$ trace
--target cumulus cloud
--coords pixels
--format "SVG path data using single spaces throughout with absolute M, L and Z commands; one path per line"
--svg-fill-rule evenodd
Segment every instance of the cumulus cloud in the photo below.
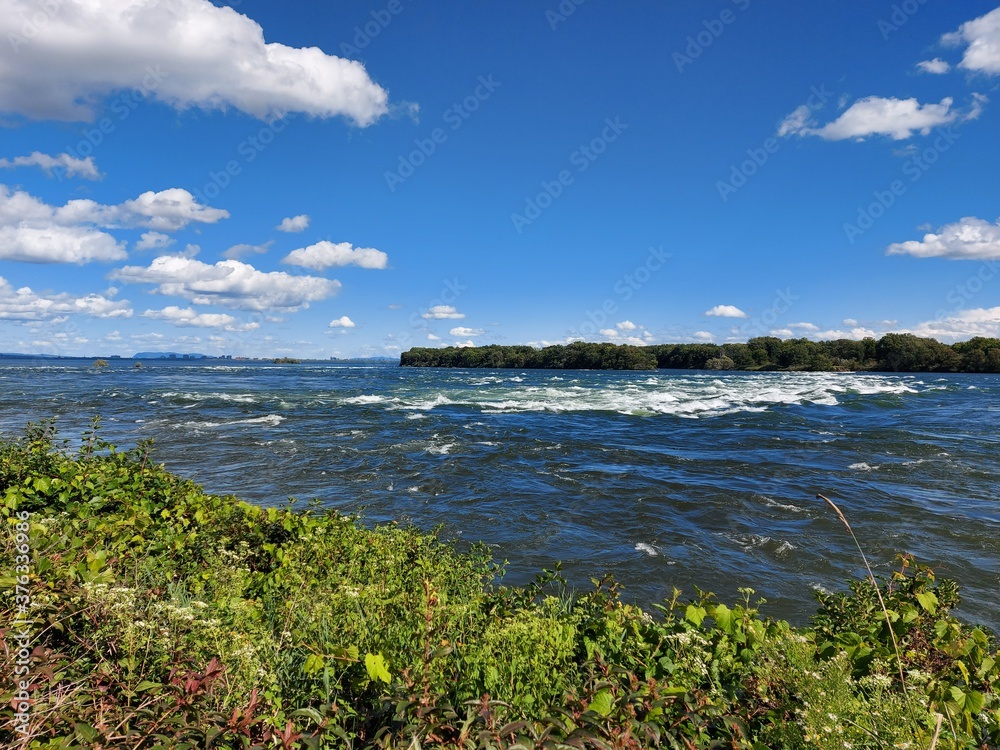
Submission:
M 310 303 L 327 298 L 337 293 L 342 285 L 338 281 L 309 276 L 297 276 L 282 272 L 263 272 L 248 264 L 235 260 L 224 260 L 212 265 L 190 258 L 174 256 L 159 256 L 148 267 L 126 266 L 111 273 L 111 278 L 126 282 L 152 284 L 156 285 L 156 293 L 181 297 L 196 305 L 217 305 L 235 309 L 259 311 L 276 310 L 290 311 L 308 307 Z
M 981 260 L 1000 259 L 1000 220 L 994 223 L 974 217 L 964 217 L 958 221 L 939 228 L 937 233 L 930 232 L 924 235 L 923 240 L 913 240 L 891 244 L 886 251 L 888 255 L 909 255 L 922 258 L 931 257 L 942 257 L 950 259 L 964 259 Z
M 452 345 L 458 348 L 471 348 L 476 346 L 475 342 L 471 340 L 464 341 L 457 341 Z
M 911 137 L 916 131 L 926 135 L 933 128 L 952 123 L 960 116 L 958 111 L 952 109 L 953 98 L 947 97 L 937 104 L 921 104 L 914 98 L 904 100 L 871 96 L 856 101 L 835 120 L 819 128 L 807 108 L 799 107 L 780 124 L 778 130 L 779 135 L 815 135 L 827 140 L 863 139 L 873 135 L 886 135 L 895 140 L 901 140 Z
M 465 319 L 465 314 L 458 312 L 455 307 L 448 305 L 437 305 L 428 309 L 428 311 L 422 314 L 422 318 L 430 320 L 449 319 Z
M 132 317 L 133 311 L 128 300 L 117 301 L 111 298 L 113 294 L 93 294 L 77 297 L 66 293 L 50 294 L 38 294 L 29 287 L 14 288 L 6 279 L 0 276 L 0 320 L 8 320 L 24 322 L 37 322 L 58 319 L 70 314 L 81 314 L 97 318 L 111 319 Z
M 643 327 L 629 320 L 625 320 L 616 324 L 614 328 L 601 329 L 599 332 L 608 342 L 618 344 L 629 344 L 639 346 L 645 345 L 651 343 L 653 339 L 652 334 Z
M 482 329 L 478 329 L 460 326 L 451 329 L 449 333 L 453 336 L 458 337 L 470 338 L 480 336 L 486 332 Z
M 918 62 L 916 67 L 922 72 L 933 74 L 943 74 L 949 72 L 952 66 L 946 61 L 936 57 L 935 59 Z
M 715 335 L 710 332 L 704 331 L 698 331 L 693 334 L 693 338 L 702 341 L 709 342 L 713 340 Z
M 179 327 L 223 328 L 228 331 L 242 331 L 255 330 L 260 324 L 254 321 L 245 324 L 237 325 L 238 321 L 234 316 L 222 313 L 199 313 L 191 308 L 181 308 L 177 306 L 168 306 L 160 310 L 146 310 L 141 316 L 148 318 L 167 321 Z
M 277 230 L 288 233 L 298 233 L 304 231 L 310 225 L 310 217 L 304 214 L 291 217 L 285 217 L 282 221 L 276 228 Z
M 178 188 L 172 188 L 157 192 L 147 191 L 136 198 L 118 205 L 104 206 L 89 200 L 73 200 L 60 210 L 66 219 L 79 223 L 89 222 L 108 227 L 142 227 L 162 231 L 178 231 L 193 223 L 213 224 L 230 216 L 228 211 L 201 205 L 189 191 Z
M 945 44 L 960 45 L 965 44 L 967 46 L 959 66 L 968 70 L 992 75 L 1000 74 L 1000 8 L 996 8 L 983 16 L 963 24 L 957 31 L 946 35 L 941 39 Z
M 35 263 L 70 263 L 83 264 L 95 261 L 113 261 L 127 258 L 125 246 L 110 235 L 91 228 L 50 225 L 46 227 L 16 226 L 0 226 L 0 260 L 8 260 Z
M 36 151 L 28 156 L 16 157 L 12 159 L 0 158 L 0 168 L 12 168 L 28 166 L 36 166 L 42 169 L 51 177 L 57 170 L 62 170 L 67 178 L 77 177 L 77 176 L 96 181 L 102 177 L 96 166 L 93 157 L 82 159 L 63 153 L 53 156 Z
M 176 231 L 194 222 L 213 223 L 229 216 L 228 212 L 199 204 L 187 190 L 170 189 L 154 193 L 150 191 L 118 205 L 103 205 L 88 199 L 71 200 L 64 207 L 51 206 L 24 191 L 14 191 L 0 184 L 0 259 L 40 263 L 79 263 L 120 260 L 126 258 L 125 245 L 101 229 L 127 227 L 139 227 L 165 231 Z M 161 233 L 153 232 L 139 241 L 139 246 L 155 247 Z
M 207 0 L 59 0 L 53 13 L 46 13 L 36 0 L 6 0 L 0 19 L 0 35 L 6 42 L 0 49 L 0 110 L 30 118 L 69 121 L 93 120 L 103 98 L 120 90 L 137 89 L 178 109 L 197 107 L 207 110 L 232 108 L 266 120 L 292 111 L 318 117 L 343 116 L 364 127 L 388 112 L 388 93 L 373 82 L 361 63 L 326 54 L 316 47 L 300 48 L 265 42 L 263 30 L 256 22 L 228 7 L 218 7 Z M 22 26 L 39 14 L 48 18 L 44 30 L 29 39 L 22 35 Z
M 386 269 L 388 261 L 388 254 L 373 248 L 354 248 L 349 242 L 334 243 L 327 241 L 323 241 L 304 248 L 296 249 L 283 259 L 285 263 L 318 270 L 322 270 L 331 267 L 342 267 L 352 265 L 370 269 Z
M 233 245 L 221 254 L 225 259 L 238 259 L 246 255 L 261 254 L 265 254 L 273 244 L 272 240 L 259 245 L 241 244 Z
M 819 330 L 818 326 L 812 323 L 806 322 L 796 323 L 788 324 L 787 328 L 800 331 L 811 332 Z
M 140 240 L 135 244 L 135 249 L 140 251 L 151 249 L 161 249 L 169 246 L 176 241 L 167 235 L 157 232 L 151 232 L 142 233 Z
M 912 329 L 902 331 L 925 337 L 933 338 L 946 343 L 950 343 L 978 336 L 989 337 L 1000 337 L 1000 306 L 991 308 L 978 308 L 956 311 L 945 317 L 921 323 Z
M 330 322 L 328 327 L 333 328 L 353 328 L 357 325 L 346 315 L 338 319 L 335 319 Z
M 865 338 L 877 338 L 878 336 L 874 330 L 861 326 L 857 326 L 847 330 L 835 330 L 815 331 L 809 334 L 808 338 L 818 341 L 824 341 L 844 339 L 861 340 Z
M 735 306 L 731 305 L 717 305 L 704 313 L 705 316 L 714 317 L 737 318 L 746 318 L 747 314 Z

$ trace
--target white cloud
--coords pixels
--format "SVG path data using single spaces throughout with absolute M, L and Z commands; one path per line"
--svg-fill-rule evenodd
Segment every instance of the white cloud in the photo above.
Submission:
M 935 59 L 918 62 L 916 67 L 922 72 L 939 75 L 949 72 L 952 66 L 946 61 L 936 57 Z
M 808 338 L 819 341 L 825 341 L 843 339 L 861 340 L 865 338 L 877 338 L 878 334 L 871 329 L 859 326 L 855 326 L 849 330 L 835 330 L 817 331 L 810 334 Z
M 228 212 L 200 205 L 188 191 L 180 189 L 170 189 L 155 193 L 151 191 L 118 205 L 102 205 L 88 199 L 72 200 L 62 207 L 51 206 L 23 191 L 14 191 L 0 184 L 0 259 L 40 263 L 80 263 L 119 260 L 127 258 L 124 243 L 97 228 L 138 227 L 170 231 L 183 228 L 192 222 L 212 223 L 229 216 Z M 150 246 L 161 236 L 159 232 L 150 232 L 140 240 L 137 247 Z
M 458 348 L 470 348 L 476 346 L 475 342 L 471 340 L 464 341 L 457 341 L 452 345 Z
M 888 255 L 910 255 L 923 258 L 930 257 L 942 257 L 950 259 L 968 259 L 979 260 L 1000 259 L 1000 220 L 995 223 L 973 217 L 964 217 L 957 222 L 946 225 L 938 229 L 937 233 L 926 233 L 921 241 L 914 240 L 891 244 L 886 251 Z
M 483 335 L 485 331 L 481 329 L 477 329 L 466 327 L 455 327 L 450 330 L 450 335 L 457 337 L 471 338 Z
M 237 322 L 236 317 L 222 313 L 198 313 L 192 308 L 181 308 L 177 306 L 169 306 L 159 310 L 147 310 L 143 313 L 142 317 L 167 321 L 179 327 L 203 327 L 207 328 L 226 327 L 233 327 Z M 256 323 L 250 323 L 255 328 L 260 326 Z
M 259 254 L 266 254 L 273 244 L 272 240 L 259 245 L 241 244 L 233 245 L 221 254 L 225 259 L 238 259 L 246 255 Z
M 288 233 L 296 233 L 304 231 L 310 224 L 310 217 L 304 214 L 291 217 L 285 217 L 282 221 L 276 228 L 277 230 Z
M 1000 337 L 1000 306 L 991 308 L 979 308 L 957 311 L 947 317 L 921 323 L 911 330 L 900 331 L 924 337 L 929 337 L 947 343 L 968 339 L 976 336 L 993 337 Z
M 330 322 L 328 327 L 333 328 L 353 328 L 357 325 L 346 315 L 338 319 L 335 319 Z
M 96 181 L 102 177 L 96 166 L 93 157 L 89 156 L 82 159 L 63 153 L 53 156 L 36 151 L 28 156 L 15 157 L 14 159 L 0 159 L 0 168 L 11 168 L 27 166 L 36 166 L 41 168 L 51 177 L 56 169 L 64 170 L 66 177 L 71 178 L 77 176 Z
M 322 241 L 307 247 L 294 250 L 282 260 L 286 263 L 316 270 L 321 270 L 331 267 L 341 267 L 352 265 L 370 269 L 385 269 L 388 261 L 387 253 L 371 248 L 353 248 L 349 242 L 335 243 L 327 241 Z
M 388 93 L 372 81 L 361 63 L 328 55 L 316 47 L 298 48 L 264 41 L 263 30 L 256 22 L 228 7 L 217 7 L 207 0 L 59 0 L 54 13 L 46 13 L 36 0 L 6 0 L 0 24 L 0 110 L 32 118 L 70 121 L 93 120 L 102 99 L 115 92 L 135 88 L 180 110 L 196 107 L 208 110 L 233 108 L 266 120 L 291 111 L 319 117 L 345 116 L 363 127 L 387 112 Z M 46 26 L 29 39 L 20 33 L 30 18 L 46 17 Z
M 440 337 L 434 334 L 430 333 L 427 334 L 427 339 L 430 341 L 441 341 Z
M 142 234 L 139 242 L 136 242 L 135 249 L 139 251 L 150 249 L 161 249 L 169 246 L 176 241 L 167 235 L 157 232 L 150 231 Z
M 338 281 L 309 276 L 297 276 L 282 272 L 262 272 L 250 265 L 236 260 L 224 260 L 211 265 L 193 259 L 174 256 L 159 256 L 148 267 L 126 266 L 111 273 L 111 278 L 127 282 L 155 284 L 157 293 L 181 297 L 197 305 L 219 305 L 235 309 L 261 311 L 278 309 L 288 311 L 308 307 L 310 303 L 324 299 L 337 293 L 341 286 Z
M 738 318 L 747 318 L 747 313 L 732 305 L 717 305 L 704 313 L 705 316 L 715 317 Z
M 81 264 L 97 261 L 112 261 L 127 258 L 124 243 L 101 231 L 84 227 L 67 227 L 52 225 L 47 227 L 11 226 L 0 226 L 0 260 L 8 260 L 35 263 L 74 263 Z
M 614 328 L 601 329 L 599 332 L 608 342 L 619 344 L 628 344 L 638 346 L 646 345 L 652 342 L 654 338 L 651 333 L 642 326 L 627 320 L 617 323 Z
M 693 338 L 703 341 L 711 341 L 714 339 L 714 335 L 710 332 L 704 331 L 698 331 L 693 334 Z
M 422 315 L 422 318 L 430 320 L 433 319 L 465 319 L 465 314 L 458 312 L 455 307 L 447 305 L 438 305 L 432 307 Z
M 963 24 L 958 31 L 945 35 L 941 40 L 947 44 L 968 44 L 959 66 L 968 70 L 990 74 L 1000 74 L 1000 8 L 996 8 L 983 16 Z
M 70 201 L 61 211 L 77 222 L 90 222 L 109 227 L 144 227 L 161 231 L 178 231 L 195 222 L 213 224 L 230 216 L 228 211 L 200 205 L 192 194 L 184 189 L 172 188 L 157 192 L 149 191 L 143 193 L 135 199 L 116 206 L 103 206 L 88 200 Z
M 4 278 L 0 276 L 0 320 L 11 320 L 25 322 L 54 320 L 69 314 L 83 314 L 91 317 L 108 319 L 132 317 L 133 311 L 128 300 L 116 301 L 103 294 L 93 294 L 77 297 L 64 293 L 46 295 L 37 293 L 27 286 L 16 289 Z
M 843 325 L 851 327 L 855 327 L 859 325 L 857 319 L 847 318 L 842 321 Z
M 814 323 L 804 322 L 800 323 L 796 323 L 788 324 L 787 328 L 794 330 L 807 331 L 816 331 L 820 329 Z
M 915 131 L 925 135 L 932 129 L 955 121 L 960 116 L 958 111 L 952 109 L 953 99 L 947 96 L 938 104 L 921 104 L 914 98 L 904 100 L 871 96 L 856 101 L 835 120 L 819 128 L 807 109 L 799 107 L 779 125 L 778 134 L 782 136 L 793 135 L 815 135 L 827 140 L 863 139 L 873 135 L 887 135 L 897 141 L 911 137 Z M 976 111 L 970 118 L 979 115 Z

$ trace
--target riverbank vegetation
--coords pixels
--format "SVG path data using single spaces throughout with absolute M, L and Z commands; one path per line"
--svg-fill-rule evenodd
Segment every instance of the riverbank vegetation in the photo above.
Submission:
M 722 603 L 706 592 L 687 599 L 679 592 L 649 613 L 621 601 L 614 581 L 598 579 L 590 590 L 572 594 L 553 570 L 525 588 L 498 585 L 499 568 L 481 546 L 459 551 L 431 534 L 392 525 L 373 528 L 310 504 L 267 509 L 211 494 L 154 464 L 147 445 L 121 452 L 101 440 L 96 426 L 72 452 L 47 423 L 30 427 L 24 438 L 0 440 L 0 563 L 0 624 L 4 657 L 0 662 L 0 746 L 41 748 L 508 748 L 519 747 L 634 748 L 971 748 L 995 746 L 1000 739 L 996 642 L 986 630 L 961 623 L 949 613 L 958 600 L 957 586 L 907 559 L 877 590 L 869 581 L 857 581 L 843 594 L 821 594 L 811 628 L 795 628 L 762 615 L 753 591 L 736 603 Z M 31 695 L 27 724 L 18 723 L 18 679 Z M 24 656 L 29 670 L 15 673 Z
M 934 372 L 1000 373 L 1000 339 L 979 337 L 952 345 L 908 334 L 887 334 L 879 339 L 819 341 L 758 336 L 746 343 L 708 344 L 665 344 L 644 347 L 580 342 L 537 349 L 529 346 L 505 346 L 495 345 L 479 347 L 414 348 L 401 354 L 400 365 L 405 366 L 483 368 L 653 370 L 658 369 L 734 370 Z

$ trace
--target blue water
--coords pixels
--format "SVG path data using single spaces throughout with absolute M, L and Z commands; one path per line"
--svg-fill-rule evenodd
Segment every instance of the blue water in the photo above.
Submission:
M 844 579 L 864 574 L 856 548 L 831 511 L 814 496 L 823 492 L 841 505 L 877 570 L 888 573 L 898 552 L 911 552 L 963 585 L 962 617 L 1000 630 L 1000 376 L 859 374 L 427 370 L 375 365 L 147 363 L 139 370 L 126 360 L 96 371 L 90 361 L 26 363 L 0 361 L 0 432 L 17 435 L 28 421 L 54 417 L 63 435 L 77 440 L 94 414 L 104 417 L 106 438 L 125 446 L 153 437 L 158 461 L 216 493 L 231 493 L 265 506 L 314 497 L 344 512 L 361 511 L 367 522 L 398 521 L 427 529 L 443 525 L 443 536 L 460 543 L 484 540 L 507 565 L 506 583 L 522 583 L 561 560 L 565 576 L 579 588 L 608 571 L 625 585 L 625 598 L 647 605 L 668 596 L 675 585 L 692 594 L 695 584 L 731 601 L 747 585 L 769 600 L 763 611 L 801 623 L 814 611 L 813 590 L 842 590 Z

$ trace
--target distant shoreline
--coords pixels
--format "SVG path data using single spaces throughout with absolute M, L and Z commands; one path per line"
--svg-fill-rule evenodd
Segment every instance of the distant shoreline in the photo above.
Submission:
M 491 369 L 567 369 L 651 371 L 661 369 L 721 371 L 756 371 L 1000 373 L 1000 339 L 979 337 L 951 345 L 909 334 L 889 333 L 878 339 L 818 341 L 769 337 L 754 338 L 745 343 L 636 345 L 579 342 L 542 348 L 492 345 L 479 347 L 414 348 L 400 354 L 400 367 L 484 368 Z

